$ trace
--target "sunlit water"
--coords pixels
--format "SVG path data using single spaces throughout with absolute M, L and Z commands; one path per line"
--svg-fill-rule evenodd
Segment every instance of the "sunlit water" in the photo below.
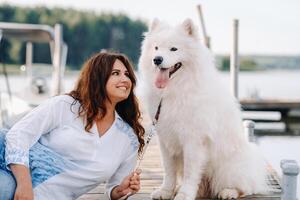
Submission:
M 239 75 L 239 97 L 242 98 L 249 97 L 273 99 L 281 99 L 300 100 L 300 70 L 288 71 L 279 70 L 277 71 L 247 72 L 241 72 Z M 258 144 L 261 151 L 266 158 L 272 165 L 275 170 L 281 175 L 280 160 L 285 159 L 295 159 L 300 165 L 300 136 L 286 136 L 282 135 L 280 136 L 263 136 L 258 138 Z M 11 76 L 9 80 L 13 93 L 21 93 L 21 92 L 26 84 L 26 78 L 23 76 Z M 76 74 L 66 76 L 64 80 L 65 86 L 65 90 L 68 91 L 73 88 L 77 74 Z M 222 78 L 225 84 L 226 84 L 230 87 L 229 73 L 222 73 Z M 0 75 L 0 91 L 6 91 L 6 87 L 4 77 Z M 300 175 L 298 178 L 298 198 L 300 195 Z

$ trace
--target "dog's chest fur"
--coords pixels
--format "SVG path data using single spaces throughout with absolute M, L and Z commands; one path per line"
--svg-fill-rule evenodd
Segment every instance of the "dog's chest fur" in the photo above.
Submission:
M 160 140 L 160 141 L 171 154 L 177 155 L 181 153 L 183 144 L 186 143 L 187 137 L 186 139 L 186 134 L 184 131 L 184 126 L 187 126 L 183 122 L 180 116 L 181 114 L 185 115 L 185 113 L 181 113 L 179 112 L 186 110 L 182 107 L 184 107 L 184 102 L 181 103 L 181 107 L 178 107 L 178 103 L 182 102 L 181 101 L 180 99 L 176 99 L 176 103 L 172 98 L 167 97 L 162 99 L 162 102 L 159 115 L 158 123 L 156 124 L 156 128 L 158 136 Z M 157 106 L 152 109 L 156 111 L 152 113 L 156 113 L 157 109 Z M 154 118 L 154 114 L 152 117 Z

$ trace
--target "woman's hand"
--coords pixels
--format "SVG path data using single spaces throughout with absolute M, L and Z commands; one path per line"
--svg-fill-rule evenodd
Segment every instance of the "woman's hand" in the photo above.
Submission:
M 133 194 L 137 193 L 140 189 L 140 178 L 141 170 L 140 169 L 136 170 L 133 174 L 134 175 L 130 177 L 129 188 L 131 189 L 131 193 Z
M 126 177 L 124 179 L 119 186 L 115 187 L 111 193 L 111 198 L 114 200 L 114 199 L 118 199 L 127 195 L 127 197 L 132 195 L 136 193 L 140 190 L 140 176 L 141 170 L 136 170 L 136 171 L 132 173 Z
M 14 176 L 16 180 L 17 184 L 16 190 L 14 196 L 14 200 L 33 200 L 34 198 L 34 197 L 31 178 L 29 170 L 26 166 L 21 165 L 17 164 L 10 164 L 10 167 Z
M 23 184 L 17 185 L 14 197 L 14 200 L 33 200 L 34 198 L 33 190 L 31 182 L 30 184 Z

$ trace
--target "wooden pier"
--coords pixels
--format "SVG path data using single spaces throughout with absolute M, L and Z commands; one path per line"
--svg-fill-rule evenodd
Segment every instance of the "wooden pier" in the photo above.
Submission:
M 152 191 L 160 186 L 162 182 L 163 176 L 163 169 L 161 165 L 160 159 L 160 155 L 159 146 L 156 137 L 154 137 L 149 146 L 146 153 L 141 165 L 142 172 L 141 177 L 141 188 L 140 192 L 128 198 L 128 199 L 133 200 L 150 200 L 150 195 Z M 267 170 L 269 170 L 269 182 L 274 190 L 274 192 L 267 195 L 255 195 L 242 198 L 240 199 L 255 200 L 264 200 L 275 199 L 279 200 L 280 196 L 281 186 L 280 188 L 278 177 L 271 167 Z M 102 184 L 96 188 L 79 198 L 78 200 L 91 200 L 108 199 L 104 194 L 104 185 Z
M 280 114 L 280 118 L 276 119 L 272 119 L 264 118 L 260 119 L 250 118 L 244 118 L 244 120 L 250 119 L 256 122 L 268 123 L 269 122 L 281 122 L 285 124 L 284 132 L 288 134 L 300 134 L 300 100 L 287 100 L 265 99 L 257 99 L 259 100 L 251 99 L 241 99 L 240 102 L 242 110 L 246 111 L 265 112 L 279 112 Z
M 259 100 L 251 99 L 243 99 L 239 101 L 242 106 L 242 109 L 248 111 L 277 111 L 283 113 L 287 113 L 293 110 L 300 109 L 300 100 L 287 100 L 267 99 L 263 99 Z

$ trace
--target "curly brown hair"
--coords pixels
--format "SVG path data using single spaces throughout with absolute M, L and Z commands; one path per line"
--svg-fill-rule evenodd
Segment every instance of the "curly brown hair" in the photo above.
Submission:
M 137 99 L 134 93 L 134 89 L 136 85 L 136 78 L 131 64 L 129 60 L 125 55 L 111 52 L 101 52 L 94 55 L 85 62 L 74 90 L 67 94 L 74 98 L 74 101 L 71 106 L 76 104 L 77 100 L 80 104 L 79 111 L 78 110 L 79 116 L 84 118 L 86 122 L 85 129 L 88 133 L 91 128 L 96 118 L 100 116 L 102 117 L 106 115 L 107 110 L 104 104 L 105 100 L 109 100 L 106 89 L 106 84 L 112 72 L 113 66 L 116 60 L 120 60 L 125 66 L 127 68 L 132 85 L 128 98 L 116 104 L 116 110 L 123 120 L 129 124 L 133 128 L 134 132 L 137 136 L 139 143 L 138 153 L 141 155 L 144 145 L 144 135 L 145 131 L 140 123 L 141 115 L 139 108 Z

